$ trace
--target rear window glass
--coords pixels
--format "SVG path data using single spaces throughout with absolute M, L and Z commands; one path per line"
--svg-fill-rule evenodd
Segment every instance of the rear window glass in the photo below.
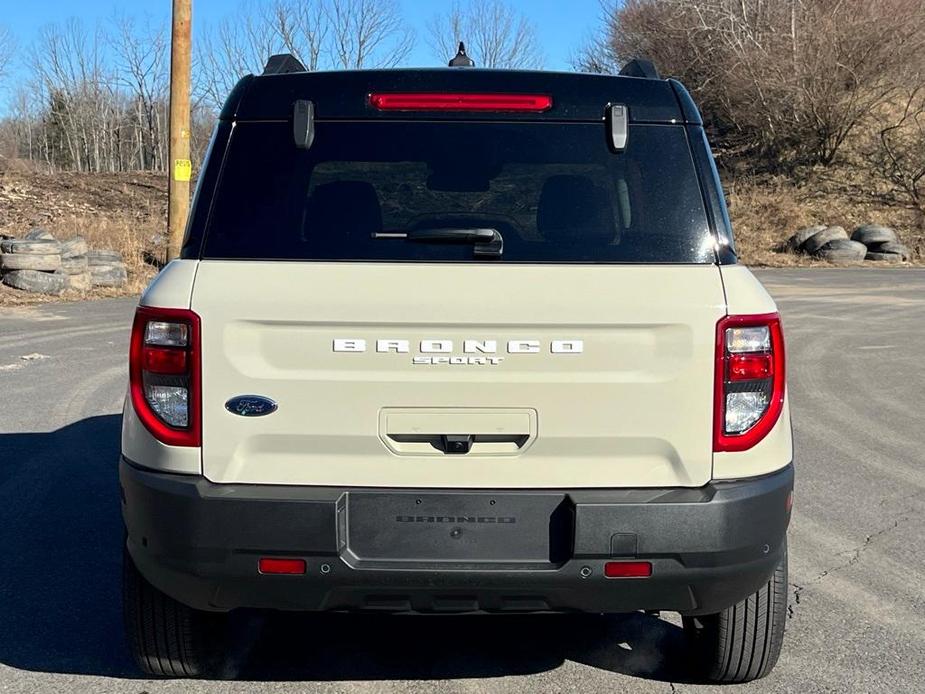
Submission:
M 294 147 L 290 123 L 243 122 L 234 128 L 203 248 L 203 258 L 310 260 L 529 262 L 628 262 L 713 263 L 713 247 L 699 187 L 683 126 L 632 124 L 626 150 L 615 154 L 607 147 L 604 124 L 553 122 L 317 122 L 315 139 L 309 151 Z M 410 240 L 401 236 L 412 230 L 495 228 L 504 239 L 501 259 L 475 259 L 471 243 Z

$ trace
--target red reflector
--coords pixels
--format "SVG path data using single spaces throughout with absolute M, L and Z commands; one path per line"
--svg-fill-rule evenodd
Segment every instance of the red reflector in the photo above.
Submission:
M 142 352 L 143 358 L 143 370 L 158 374 L 185 374 L 187 370 L 187 353 L 185 349 L 144 347 Z
M 298 559 L 272 558 L 259 558 L 258 567 L 259 572 L 263 574 L 276 574 L 297 575 L 306 573 L 306 560 Z
M 369 96 L 370 105 L 379 110 L 428 111 L 496 111 L 519 112 L 541 112 L 549 110 L 552 106 L 552 97 L 548 95 L 522 94 L 443 93 L 374 93 Z
M 771 354 L 734 354 L 729 357 L 728 364 L 728 381 L 757 380 L 770 378 L 773 374 L 773 363 Z
M 650 577 L 652 573 L 652 566 L 651 562 L 607 562 L 604 566 L 604 575 L 608 578 L 631 578 Z

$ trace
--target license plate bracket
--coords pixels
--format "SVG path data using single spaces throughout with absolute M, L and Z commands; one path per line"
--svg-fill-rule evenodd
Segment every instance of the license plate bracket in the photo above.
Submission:
M 563 561 L 570 553 L 573 535 L 574 519 L 573 505 L 562 493 L 402 492 L 372 492 L 350 492 L 347 499 L 347 547 L 358 560 L 379 562 L 534 563 L 555 563 Z

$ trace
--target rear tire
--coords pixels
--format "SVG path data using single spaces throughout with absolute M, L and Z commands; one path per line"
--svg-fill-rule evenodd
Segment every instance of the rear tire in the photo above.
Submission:
M 773 669 L 780 655 L 787 617 L 788 583 L 787 552 L 785 544 L 782 558 L 769 581 L 756 592 L 735 605 L 715 614 L 696 617 L 683 617 L 684 628 L 693 646 L 696 668 L 707 680 L 725 683 L 742 683 L 764 677 Z
M 189 677 L 194 678 L 213 677 L 219 674 L 227 633 L 227 615 L 195 610 L 178 602 L 157 589 L 140 574 L 127 550 L 123 548 L 123 606 L 124 622 L 129 648 L 139 668 L 146 674 L 161 677 Z

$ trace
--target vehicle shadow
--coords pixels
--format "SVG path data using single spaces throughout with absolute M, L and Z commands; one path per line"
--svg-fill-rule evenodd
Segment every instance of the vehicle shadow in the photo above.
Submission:
M 426 679 L 483 678 L 534 674 L 554 670 L 569 660 L 602 670 L 658 681 L 691 682 L 682 628 L 653 616 L 634 613 L 625 615 L 587 615 L 583 614 L 436 616 L 340 615 L 275 615 L 267 618 L 249 659 L 237 674 L 242 680 L 267 681 L 418 680 Z
M 120 588 L 122 531 L 117 470 L 121 416 L 106 415 L 88 418 L 52 432 L 0 434 L 0 557 L 0 663 L 28 671 L 140 678 L 123 642 Z M 227 667 L 228 675 L 251 681 L 411 680 L 491 677 L 546 672 L 569 660 L 608 671 L 657 680 L 686 682 L 683 634 L 678 626 L 639 613 L 622 616 L 566 615 L 433 616 L 244 614 L 235 619 L 235 647 Z
M 88 418 L 52 432 L 0 434 L 0 553 L 4 563 L 0 577 L 0 663 L 26 670 L 134 677 L 135 671 L 123 644 L 120 599 L 120 546 L 122 535 L 117 467 L 120 445 L 120 415 L 105 415 Z

